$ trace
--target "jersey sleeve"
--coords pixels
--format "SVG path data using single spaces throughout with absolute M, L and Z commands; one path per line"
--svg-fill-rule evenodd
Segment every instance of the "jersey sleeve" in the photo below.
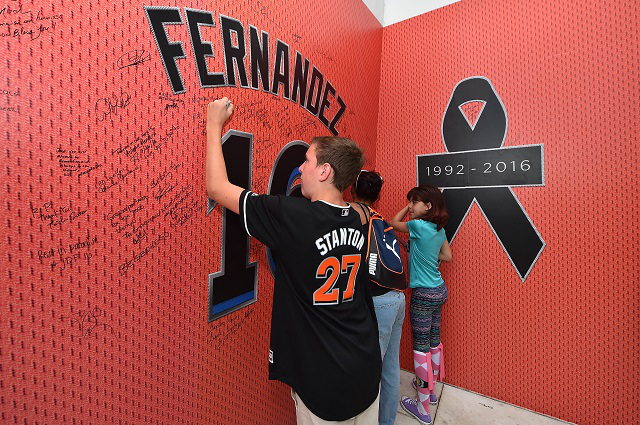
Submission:
M 244 228 L 248 235 L 255 238 L 272 249 L 276 249 L 278 244 L 281 225 L 281 201 L 279 196 L 265 195 L 259 195 L 245 189 L 242 193 L 239 199 L 239 213 L 243 223 Z
M 406 223 L 408 230 L 409 228 L 410 238 L 420 238 L 421 226 L 419 220 L 411 220 L 407 222 Z

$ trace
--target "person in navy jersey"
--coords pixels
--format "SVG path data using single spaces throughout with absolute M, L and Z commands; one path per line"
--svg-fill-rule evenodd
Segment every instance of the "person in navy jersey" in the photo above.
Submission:
M 448 215 L 443 195 L 437 187 L 426 185 L 421 185 L 410 190 L 406 196 L 410 203 L 399 211 L 389 223 L 397 231 L 409 233 L 409 263 L 410 285 L 412 292 L 410 303 L 410 315 L 413 337 L 413 355 L 416 378 L 414 384 L 417 390 L 417 399 L 402 396 L 401 407 L 423 425 L 429 425 L 431 421 L 428 404 L 437 404 L 437 398 L 434 389 L 436 379 L 442 379 L 444 374 L 444 363 L 443 346 L 440 340 L 441 315 L 442 307 L 448 297 L 448 292 L 439 270 L 439 260 L 451 261 L 452 253 L 443 228 L 447 223 Z M 402 222 L 408 211 L 411 220 Z
M 321 424 L 327 421 L 358 425 L 377 423 L 381 364 L 377 326 L 370 288 L 367 281 L 365 259 L 367 245 L 358 214 L 343 198 L 343 193 L 355 180 L 364 162 L 362 151 L 352 140 L 338 137 L 317 137 L 312 139 L 303 164 L 299 167 L 303 198 L 259 195 L 229 183 L 221 143 L 223 125 L 233 112 L 234 105 L 225 97 L 210 103 L 207 112 L 207 136 L 206 181 L 208 196 L 229 210 L 240 214 L 247 233 L 268 246 L 272 251 L 275 263 L 274 293 L 269 353 L 263 353 L 269 362 L 269 379 L 280 380 L 290 386 L 295 403 L 298 424 Z

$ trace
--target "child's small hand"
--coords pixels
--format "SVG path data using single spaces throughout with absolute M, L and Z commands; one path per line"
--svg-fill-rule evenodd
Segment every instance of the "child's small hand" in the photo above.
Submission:
M 209 103 L 207 113 L 207 127 L 212 127 L 221 128 L 227 120 L 232 114 L 235 107 L 227 97 L 224 97 Z

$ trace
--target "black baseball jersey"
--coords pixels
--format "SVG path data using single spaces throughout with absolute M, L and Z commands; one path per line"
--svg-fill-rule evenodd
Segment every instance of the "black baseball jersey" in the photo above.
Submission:
M 366 273 L 366 236 L 363 232 L 358 213 L 350 207 L 341 207 L 321 201 L 311 202 L 306 199 L 283 196 L 258 195 L 245 190 L 240 197 L 240 214 L 248 234 L 271 248 L 276 265 L 269 361 L 269 379 L 277 379 L 291 386 L 298 394 L 310 411 L 324 420 L 339 421 L 354 417 L 372 404 L 378 395 L 381 370 L 381 361 L 376 320 Z

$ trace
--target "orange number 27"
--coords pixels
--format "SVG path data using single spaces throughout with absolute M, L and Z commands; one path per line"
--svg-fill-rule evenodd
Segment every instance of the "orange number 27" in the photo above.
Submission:
M 355 281 L 359 268 L 361 259 L 361 255 L 344 255 L 341 262 L 335 257 L 329 257 L 323 260 L 318 267 L 316 274 L 316 278 L 322 278 L 326 280 L 322 286 L 314 292 L 313 299 L 314 305 L 327 305 L 339 303 L 339 289 L 334 286 L 340 274 L 349 273 L 347 286 L 343 293 L 342 302 L 347 302 L 352 300 L 355 292 Z

